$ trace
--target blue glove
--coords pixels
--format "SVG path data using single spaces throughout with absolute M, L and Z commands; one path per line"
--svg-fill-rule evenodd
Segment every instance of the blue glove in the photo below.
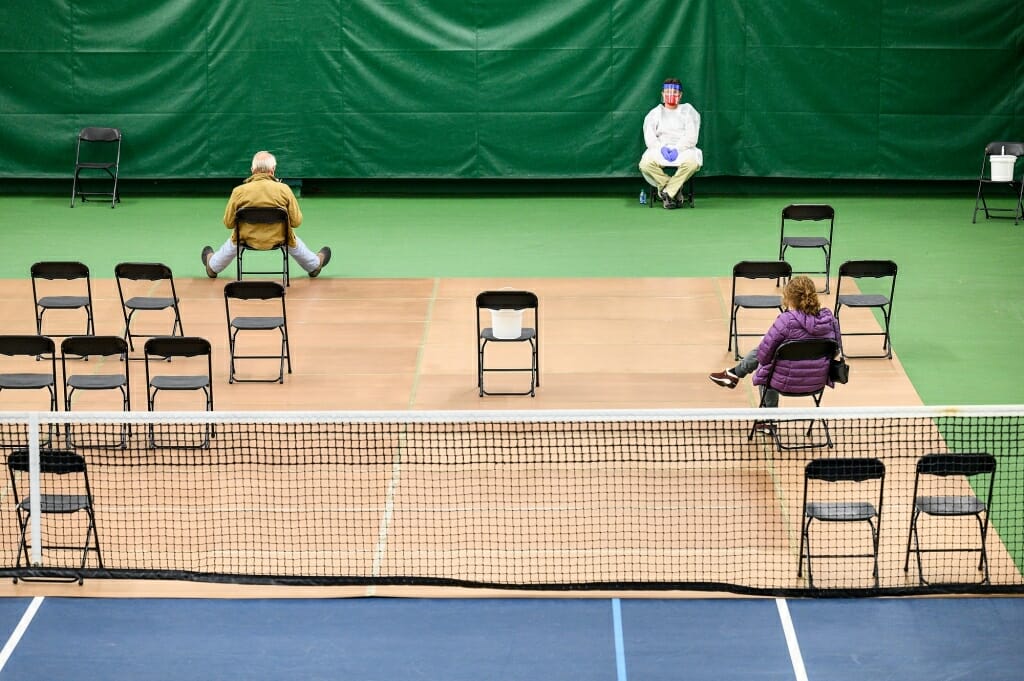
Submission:
M 676 149 L 666 146 L 661 147 L 661 153 L 664 158 L 670 162 L 674 162 L 678 157 L 678 152 Z

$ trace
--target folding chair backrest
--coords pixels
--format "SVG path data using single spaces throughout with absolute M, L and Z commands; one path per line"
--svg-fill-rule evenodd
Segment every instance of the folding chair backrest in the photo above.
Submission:
M 91 356 L 106 356 L 125 355 L 129 350 L 127 342 L 121 336 L 68 336 L 61 342 L 61 351 L 64 356 L 86 357 Z
M 117 128 L 97 127 L 86 127 L 81 130 L 79 136 L 79 141 L 92 142 L 119 142 L 122 137 L 121 131 Z
M 0 354 L 8 356 L 29 356 L 52 355 L 55 351 L 55 344 L 51 337 L 38 335 L 0 335 Z
M 501 290 L 497 291 L 484 291 L 477 295 L 476 303 L 477 309 L 516 310 L 538 308 L 538 297 L 533 292 L 523 291 Z
M 30 269 L 32 279 L 58 280 L 72 280 L 84 278 L 89 278 L 90 273 L 88 267 L 81 262 L 71 261 L 48 261 L 34 263 Z
M 194 357 L 211 354 L 211 345 L 207 339 L 199 337 L 155 337 L 147 340 L 144 347 L 145 355 L 163 358 L 178 357 Z
M 996 465 L 996 460 L 993 455 L 986 453 L 947 453 L 943 454 L 929 454 L 918 459 L 917 470 L 918 475 L 951 476 L 961 476 L 970 477 L 975 475 L 995 473 Z
M 832 206 L 825 204 L 792 204 L 787 206 L 783 209 L 782 216 L 783 221 L 788 220 L 800 221 L 809 220 L 834 220 L 835 212 Z
M 283 244 L 287 241 L 289 218 L 287 210 L 280 207 L 247 207 L 236 210 L 235 225 L 236 239 L 241 239 L 240 228 L 242 223 L 255 224 L 280 224 L 282 228 L 281 240 Z
M 42 449 L 39 453 L 39 464 L 41 473 L 61 475 L 86 472 L 86 463 L 83 456 L 70 450 Z M 8 459 L 8 467 L 13 472 L 29 473 L 29 450 L 20 449 L 12 452 Z
M 135 281 L 150 281 L 173 280 L 171 269 L 167 265 L 160 263 L 120 263 L 115 266 L 115 277 L 119 279 L 125 279 Z
M 226 284 L 224 290 L 225 297 L 246 300 L 265 300 L 285 297 L 285 289 L 281 284 L 271 281 L 253 280 L 251 281 L 236 281 Z
M 814 459 L 805 466 L 805 476 L 809 479 L 821 480 L 828 482 L 838 482 L 842 481 L 861 482 L 873 479 L 882 479 L 885 474 L 885 466 L 878 458 L 834 458 L 832 459 Z
M 800 339 L 783 342 L 776 350 L 774 357 L 773 365 L 780 360 L 789 361 L 800 361 L 834 357 L 838 352 L 838 345 L 836 341 L 831 339 Z
M 772 279 L 787 278 L 791 277 L 792 272 L 792 268 L 788 262 L 779 260 L 774 261 L 742 261 L 734 265 L 733 270 L 734 283 L 736 278 L 753 279 Z
M 897 264 L 890 260 L 859 260 L 845 262 L 840 266 L 839 273 L 839 277 L 867 277 L 871 278 L 892 277 L 896 276 L 898 269 Z
M 244 222 L 258 224 L 274 224 L 283 222 L 288 223 L 288 212 L 284 208 L 278 207 L 247 207 L 236 210 L 235 223 Z
M 987 144 L 985 150 L 985 161 L 989 155 L 1003 155 L 1024 156 L 1024 142 L 1009 142 L 998 141 Z

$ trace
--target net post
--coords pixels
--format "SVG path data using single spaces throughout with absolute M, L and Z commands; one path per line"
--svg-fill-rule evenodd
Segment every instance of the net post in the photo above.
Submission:
M 39 414 L 35 412 L 30 412 L 28 422 L 29 475 L 30 491 L 30 534 L 31 549 L 30 562 L 34 567 L 42 564 L 41 521 L 41 511 L 40 446 L 39 430 L 40 426 Z

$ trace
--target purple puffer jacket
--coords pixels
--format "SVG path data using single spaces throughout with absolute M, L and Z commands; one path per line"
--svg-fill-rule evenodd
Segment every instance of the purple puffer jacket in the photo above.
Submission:
M 766 384 L 774 354 L 779 346 L 786 341 L 811 338 L 822 339 L 833 339 L 839 342 L 841 338 L 838 322 L 829 309 L 822 308 L 815 317 L 800 311 L 788 310 L 778 316 L 759 344 L 757 355 L 759 365 L 752 381 L 756 385 Z M 828 379 L 828 360 L 822 359 L 818 361 L 780 361 L 775 370 L 771 387 L 784 392 L 808 392 L 816 390 L 824 384 L 834 388 L 833 382 Z

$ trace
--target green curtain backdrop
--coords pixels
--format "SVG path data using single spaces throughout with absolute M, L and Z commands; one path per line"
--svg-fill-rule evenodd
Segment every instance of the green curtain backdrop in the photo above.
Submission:
M 264 148 L 277 152 L 285 176 L 313 178 L 510 178 L 621 177 L 635 175 L 643 114 L 657 102 L 660 81 L 671 74 L 683 80 L 687 98 L 703 115 L 700 145 L 705 151 L 705 174 L 761 177 L 959 179 L 976 176 L 985 142 L 1024 138 L 1024 4 L 1019 0 L 565 0 L 250 0 L 244 3 L 203 0 L 43 0 L 5 4 L 0 31 L 0 176 L 12 178 L 68 177 L 79 127 L 112 126 L 124 129 L 123 178 L 219 178 L 243 175 L 253 151 Z

